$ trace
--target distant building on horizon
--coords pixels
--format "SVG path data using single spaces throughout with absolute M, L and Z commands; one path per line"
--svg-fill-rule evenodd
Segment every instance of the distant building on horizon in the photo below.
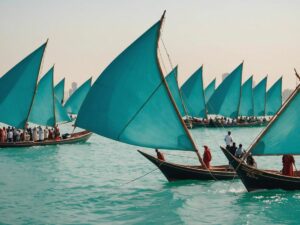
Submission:
M 293 91 L 292 89 L 285 89 L 284 91 L 283 89 L 282 98 L 283 104 L 291 94 Z
M 69 97 L 77 90 L 78 86 L 79 85 L 75 82 L 72 82 L 71 87 L 69 90 Z

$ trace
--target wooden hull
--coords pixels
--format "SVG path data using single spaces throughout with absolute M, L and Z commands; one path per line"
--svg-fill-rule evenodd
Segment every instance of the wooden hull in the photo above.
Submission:
M 92 134 L 91 132 L 87 131 L 83 131 L 81 132 L 73 133 L 70 138 L 57 140 L 49 140 L 41 142 L 35 142 L 31 141 L 25 142 L 14 142 L 8 143 L 10 142 L 0 143 L 0 148 L 12 148 L 27 147 L 38 146 L 55 145 L 68 144 L 79 143 L 84 142 L 88 140 Z
M 191 121 L 192 126 L 188 126 L 189 129 L 197 127 L 215 128 L 224 128 L 241 127 L 260 127 L 265 126 L 269 123 L 267 122 L 260 122 L 242 123 L 230 124 L 212 123 L 206 123 L 195 121 Z M 185 122 L 187 124 L 188 124 L 186 120 Z
M 137 150 L 141 154 L 159 168 L 161 172 L 162 172 L 169 182 L 181 180 L 231 180 L 238 177 L 234 171 L 229 169 L 228 165 L 212 167 L 210 171 L 206 169 L 201 168 L 201 166 L 182 165 L 159 160 L 159 159 L 144 152 Z
M 222 147 L 221 148 L 223 152 L 229 161 L 236 171 L 241 180 L 249 192 L 258 190 L 269 189 L 297 190 L 300 190 L 300 177 L 293 177 L 281 175 L 279 171 L 265 170 L 261 170 L 253 168 L 247 165 L 243 162 L 232 155 L 229 151 Z

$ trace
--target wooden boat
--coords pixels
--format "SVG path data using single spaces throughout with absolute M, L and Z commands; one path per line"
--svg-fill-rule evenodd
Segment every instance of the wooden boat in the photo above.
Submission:
M 29 141 L 19 142 L 10 142 L 0 143 L 0 148 L 11 148 L 28 147 L 39 146 L 52 145 L 71 144 L 85 142 L 91 137 L 92 133 L 88 131 L 83 131 L 81 132 L 74 133 L 69 135 L 71 136 L 65 139 L 53 140 L 47 140 L 40 142 Z
M 153 156 L 146 153 L 142 151 L 138 150 L 138 152 L 159 168 L 161 172 L 162 172 L 169 182 L 183 180 L 228 180 L 238 178 L 238 177 L 233 169 L 230 169 L 228 165 L 212 166 L 209 171 L 201 166 L 191 165 L 184 165 L 163 161 L 160 160 Z
M 272 170 L 263 170 L 257 169 L 247 165 L 245 162 L 233 156 L 229 151 L 222 147 L 221 148 L 222 150 L 232 166 L 233 166 L 244 185 L 249 192 L 258 190 L 269 189 L 297 190 L 300 190 L 300 171 L 296 173 L 294 177 L 282 175 L 280 171 Z
M 240 127 L 262 127 L 267 125 L 268 123 L 268 121 L 266 121 L 260 122 L 262 121 L 246 122 L 240 123 L 240 122 L 228 124 L 224 124 L 215 122 L 212 123 L 199 121 L 195 120 L 191 120 L 190 119 L 189 124 L 191 123 L 192 124 L 192 128 L 198 127 L 215 128 L 223 128 Z M 187 123 L 186 119 L 185 122 Z M 188 128 L 190 128 L 189 126 Z
M 294 91 L 272 119 L 268 125 L 257 138 L 249 148 L 249 149 L 245 154 L 244 158 L 251 154 L 254 156 L 283 155 L 287 154 L 292 155 L 300 155 L 299 128 L 300 130 L 299 118 L 300 94 L 299 95 L 300 85 L 298 85 Z M 281 174 L 280 171 L 270 170 L 262 170 L 246 165 L 245 162 L 233 156 L 229 151 L 222 147 L 221 148 L 223 152 L 236 171 L 248 191 L 253 191 L 263 189 L 300 190 L 300 174 L 298 171 L 294 172 L 293 176 L 289 176 Z M 296 71 L 295 71 L 298 78 L 300 78 Z M 291 164 L 287 166 L 295 166 Z

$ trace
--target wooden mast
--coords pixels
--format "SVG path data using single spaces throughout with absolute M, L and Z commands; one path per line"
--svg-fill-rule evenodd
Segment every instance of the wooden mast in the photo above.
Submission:
M 56 125 L 56 112 L 55 108 L 56 110 L 55 103 L 55 97 L 54 82 L 54 64 L 53 66 L 53 70 L 52 83 L 52 87 L 53 101 L 53 105 L 54 119 L 54 126 L 53 127 L 57 126 Z
M 182 119 L 178 109 L 174 100 L 171 94 L 164 76 L 163 73 L 159 60 L 158 55 L 156 55 L 156 59 L 159 66 L 160 73 L 163 84 L 166 89 L 171 102 L 174 108 L 179 120 L 181 123 L 186 133 L 192 144 L 198 158 L 198 159 L 202 166 L 203 166 L 207 169 L 208 169 L 204 163 L 202 158 L 200 155 L 196 145 L 193 140 L 183 120 Z M 163 23 L 166 11 L 167 10 L 165 10 L 161 18 L 160 23 L 160 29 L 158 33 L 157 43 L 157 47 L 159 43 L 158 43 L 160 36 L 161 32 L 161 28 Z

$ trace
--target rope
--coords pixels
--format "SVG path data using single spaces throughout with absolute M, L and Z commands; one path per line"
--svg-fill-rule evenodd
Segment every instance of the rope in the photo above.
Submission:
M 154 169 L 149 172 L 146 173 L 142 175 L 127 182 L 120 185 L 121 186 L 122 185 L 126 185 L 136 181 L 146 176 L 159 169 L 159 167 L 158 167 Z
M 159 47 L 158 46 L 159 57 L 160 55 L 162 66 L 163 64 L 164 72 L 167 73 L 167 71 L 163 58 Z
M 163 45 L 165 51 L 167 55 L 171 68 L 173 69 L 173 66 L 170 55 L 169 54 L 166 47 L 162 37 L 160 38 Z

